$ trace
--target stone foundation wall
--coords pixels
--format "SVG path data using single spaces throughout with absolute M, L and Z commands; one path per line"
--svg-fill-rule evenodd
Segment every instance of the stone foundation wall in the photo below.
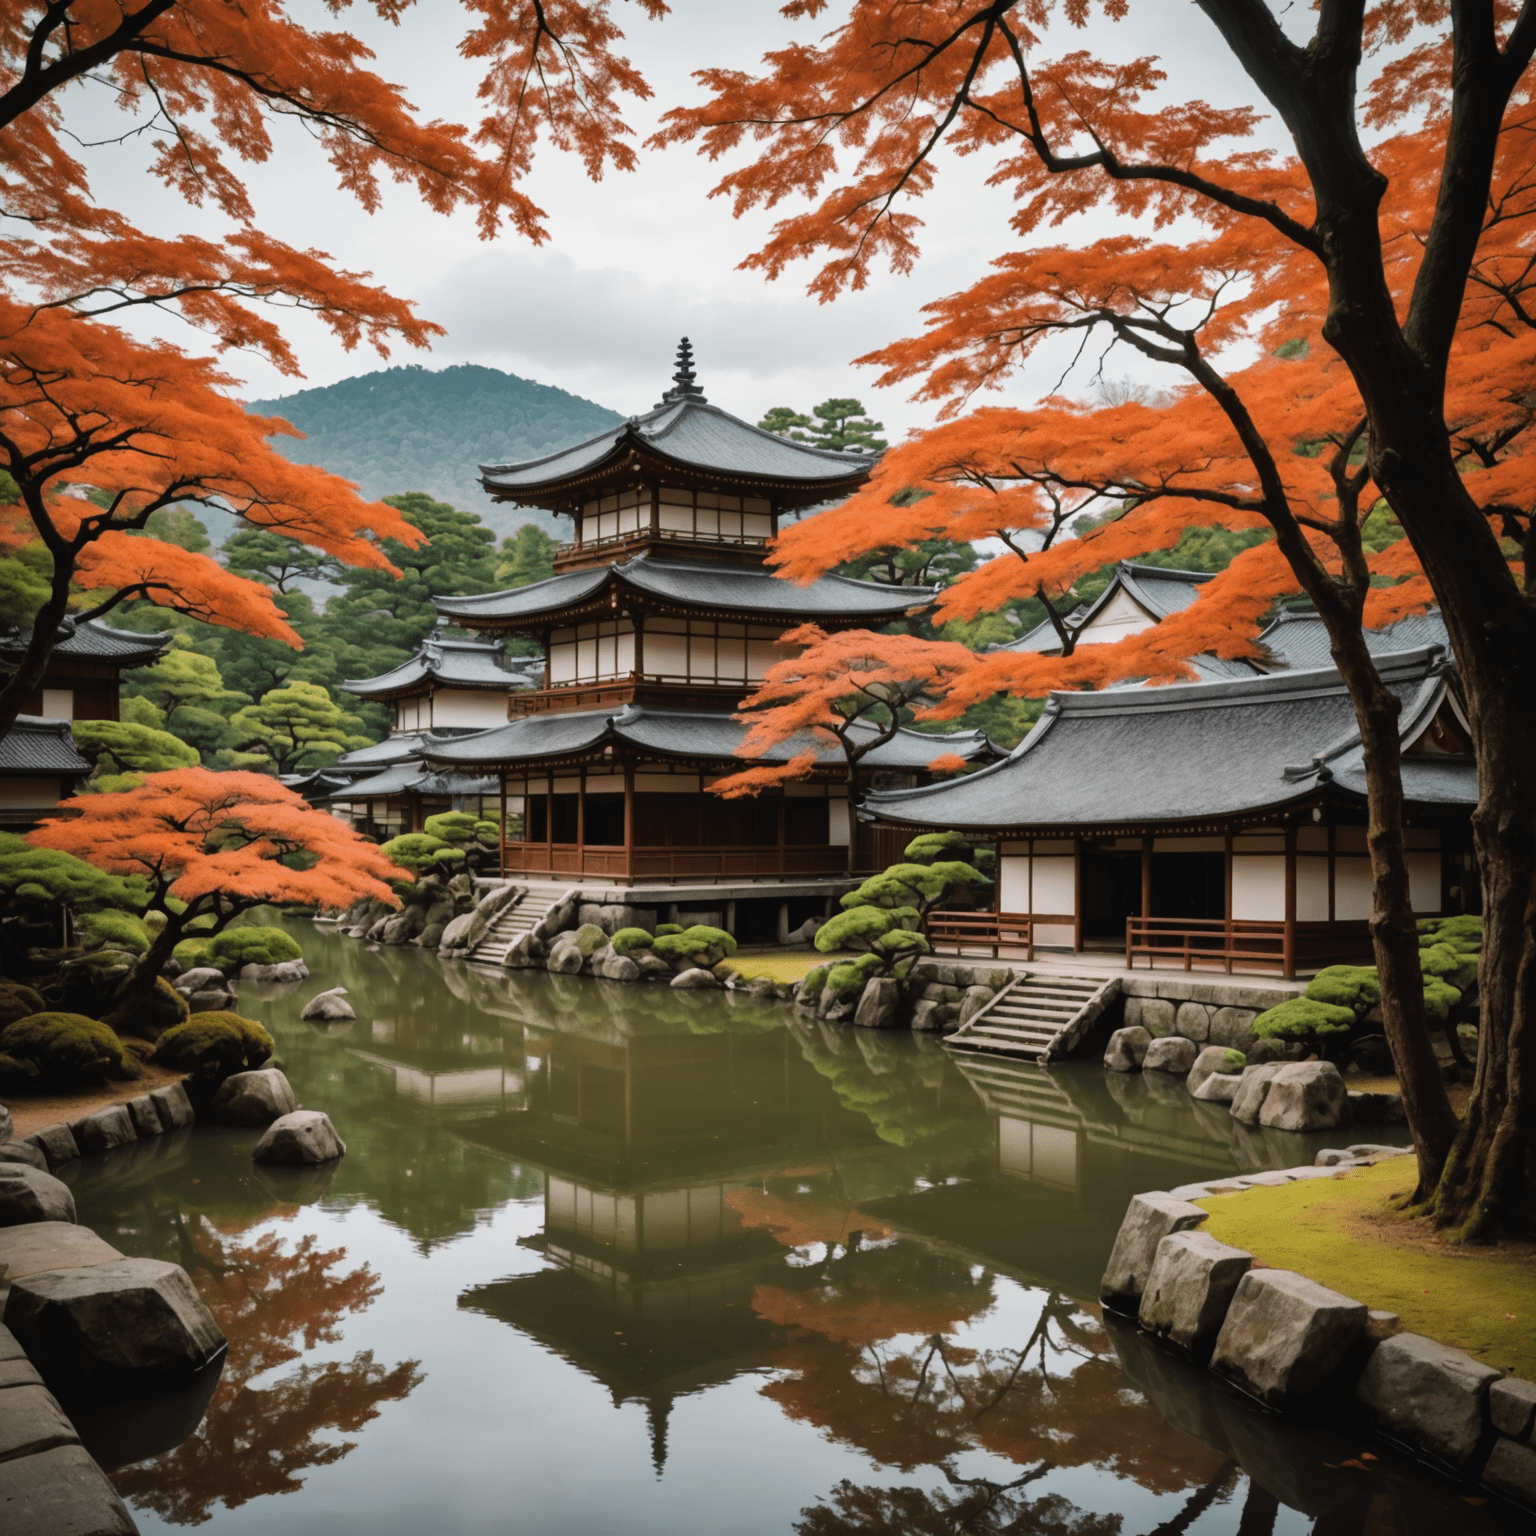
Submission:
M 1198 1230 L 1209 1214 L 1193 1201 L 1204 1196 L 1333 1175 L 1342 1167 L 1365 1165 L 1404 1150 L 1365 1144 L 1319 1153 L 1315 1165 L 1195 1184 L 1134 1196 L 1117 1237 L 1100 1288 L 1102 1302 L 1187 1361 L 1207 1368 L 1250 1397 L 1283 1414 L 1314 1417 L 1322 1408 L 1338 1409 L 1451 1477 L 1483 1488 L 1525 1509 L 1536 1511 L 1536 1384 L 1503 1374 L 1460 1351 L 1400 1328 L 1399 1320 L 1293 1272 L 1262 1267 L 1247 1253 Z

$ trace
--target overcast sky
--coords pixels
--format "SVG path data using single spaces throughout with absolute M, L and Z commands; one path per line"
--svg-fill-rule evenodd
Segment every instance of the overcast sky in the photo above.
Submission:
M 946 159 L 938 190 L 916 206 L 926 223 L 921 264 L 906 278 L 883 274 L 866 290 L 821 307 L 805 294 L 806 270 L 772 283 L 736 268 L 771 227 L 768 215 L 735 220 L 726 202 L 706 195 L 721 171 L 687 149 L 642 153 L 639 171 L 590 184 L 577 161 L 544 147 L 527 191 L 548 211 L 551 240 L 537 249 L 510 232 L 488 245 L 479 239 L 470 216 L 434 217 L 407 192 L 390 189 L 384 210 L 370 217 L 334 186 L 334 175 L 298 126 L 282 124 L 277 156 L 247 173 L 264 227 L 298 245 L 324 248 L 341 266 L 370 272 L 449 331 L 428 354 L 397 348 L 391 362 L 482 363 L 567 389 L 626 413 L 649 409 L 667 382 L 677 338 L 686 332 L 695 344 L 701 383 L 715 402 L 753 420 L 774 404 L 807 407 L 831 395 L 855 395 L 897 435 L 931 421 L 934 409 L 873 387 L 873 371 L 851 365 L 858 354 L 921 329 L 921 305 L 967 284 L 1012 243 L 1007 194 L 983 187 L 981 163 Z M 650 81 L 656 97 L 626 109 L 639 143 L 669 106 L 699 99 L 690 72 L 710 64 L 752 69 L 766 49 L 825 31 L 829 21 L 787 23 L 772 0 L 672 0 L 672 14 L 659 23 L 619 0 L 611 11 L 628 32 L 625 50 Z M 423 0 L 397 30 L 370 21 L 359 5 L 343 15 L 377 50 L 379 72 L 404 84 L 423 117 L 473 122 L 477 71 L 456 56 L 464 14 L 444 0 Z M 1226 105 L 1251 101 L 1252 90 L 1201 13 L 1187 0 L 1143 0 L 1124 24 L 1095 23 L 1086 42 L 1112 57 L 1160 53 L 1170 74 L 1169 91 Z M 141 172 L 142 150 L 132 145 L 91 151 L 93 171 L 114 202 L 153 229 L 221 233 L 218 216 L 190 211 Z M 271 397 L 382 367 L 372 352 L 347 353 L 318 325 L 299 316 L 287 327 L 299 348 L 305 379 L 288 381 L 255 360 L 237 359 L 247 398 Z M 1014 399 L 1054 386 L 1062 354 L 1054 354 L 1013 387 Z M 121 131 L 101 105 L 74 96 L 69 110 L 84 127 Z M 1083 36 L 1061 27 L 1049 55 L 1084 46 Z M 1083 393 L 1090 382 L 1085 368 L 1067 388 Z M 1130 360 L 1108 366 L 1111 373 L 1136 372 Z M 315 7 L 317 25 L 335 25 Z

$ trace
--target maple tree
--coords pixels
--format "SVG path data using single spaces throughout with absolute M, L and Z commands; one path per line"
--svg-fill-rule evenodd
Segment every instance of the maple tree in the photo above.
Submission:
M 1462 1238 L 1530 1228 L 1534 1194 L 1524 1172 L 1536 1150 L 1536 923 L 1536 607 L 1521 564 L 1534 545 L 1529 484 L 1533 341 L 1528 225 L 1533 203 L 1535 8 L 1323 0 L 1306 26 L 1249 0 L 1200 0 L 1199 8 L 1293 141 L 1293 155 L 1253 147 L 1261 111 L 1168 97 L 1156 59 L 1112 61 L 1085 49 L 1044 56 L 1053 25 L 1086 26 L 1090 5 L 967 0 L 894 7 L 858 0 L 827 36 L 768 56 L 763 72 L 707 71 L 711 101 L 670 113 L 657 143 L 697 140 L 713 158 L 759 144 L 717 187 L 742 212 L 807 197 L 745 264 L 774 277 L 798 259 L 823 256 L 810 290 L 823 300 L 865 285 L 875 261 L 910 269 L 921 223 L 908 202 L 934 185 L 939 145 L 993 157 L 992 183 L 1013 196 L 1012 227 L 1021 243 L 964 290 L 929 307 L 927 332 L 870 354 L 886 384 L 912 379 L 949 419 L 890 453 L 847 507 L 786 529 L 777 555 L 801 580 L 892 539 L 1001 537 L 1010 548 L 941 595 L 940 614 L 963 619 L 1021 595 L 1054 600 L 1103 563 L 1170 546 L 1195 523 L 1275 535 L 1238 555 L 1186 611 L 1120 644 L 990 659 L 953 693 L 1097 686 L 1121 677 L 1177 678 L 1195 653 L 1244 654 L 1275 596 L 1300 589 L 1318 608 L 1354 703 L 1365 751 L 1375 900 L 1371 926 L 1390 1038 L 1419 1155 L 1419 1199 Z M 1480 1054 L 1473 1103 L 1458 1127 L 1428 1046 L 1403 845 L 1397 699 L 1381 684 L 1361 631 L 1433 601 L 1444 614 L 1471 720 L 1482 785 L 1473 824 L 1485 892 Z M 1032 408 L 966 408 L 1054 339 L 1128 349 L 1167 369 L 1168 391 L 1111 390 L 1086 403 L 1054 395 Z M 1047 228 L 1108 211 L 1122 226 L 1111 236 L 1033 245 Z M 1381 498 L 1406 536 L 1381 547 L 1362 531 Z M 901 506 L 892 493 L 916 486 L 934 494 Z M 825 5 L 807 0 L 788 13 L 813 18 Z
M 327 909 L 344 908 L 365 895 L 398 907 L 400 899 L 390 886 L 403 876 L 375 845 L 265 774 L 188 767 L 146 775 L 140 786 L 124 791 L 83 795 L 60 803 L 68 818 L 49 818 L 26 837 L 31 846 L 72 854 L 108 874 L 141 880 L 148 894 L 141 910 L 162 915 L 165 921 L 113 1001 L 107 1023 L 131 1019 L 180 941 L 194 932 L 199 938 L 222 931 L 234 918 L 256 906 L 296 904 Z
M 0 689 L 0 732 L 8 728 L 41 677 L 61 621 L 79 593 L 83 618 L 144 598 L 218 624 L 297 644 L 299 638 L 266 586 L 178 544 L 134 536 L 171 507 L 209 505 L 240 512 L 250 529 L 282 536 L 348 565 L 390 573 L 384 539 L 414 549 L 423 537 L 394 507 L 361 499 L 349 481 L 283 458 L 270 443 L 288 424 L 246 414 L 233 396 L 239 382 L 215 361 L 122 326 L 133 315 L 184 320 L 215 353 L 247 350 L 289 375 L 299 364 L 273 315 L 286 307 L 313 315 L 347 346 L 427 345 L 440 331 L 402 300 L 318 251 L 299 249 L 264 231 L 234 162 L 260 163 L 274 154 L 273 122 L 297 117 L 334 167 L 341 190 L 376 212 L 385 179 L 408 185 L 434 214 L 469 209 L 486 239 L 505 226 L 534 241 L 544 239 L 544 213 L 522 188 L 541 137 L 578 157 L 591 177 L 636 164 L 618 103 L 650 94 L 641 76 L 613 49 L 622 36 L 602 5 L 571 0 L 474 0 L 461 52 L 484 67 L 475 126 L 424 120 L 399 87 L 369 69 L 370 50 L 351 32 L 305 26 L 275 0 L 233 8 L 208 0 L 146 0 L 135 9 L 80 0 L 44 6 L 9 6 L 0 17 L 0 204 L 20 231 L 0 238 L 0 328 L 8 339 L 0 370 L 0 465 L 14 482 L 14 499 L 0 510 L 0 555 L 16 555 L 35 625 L 24 658 Z M 125 140 L 150 135 L 149 170 L 190 204 L 213 208 L 230 226 L 222 239 L 143 231 L 97 195 L 68 128 L 70 89 L 101 83 L 130 118 Z M 372 0 L 380 21 L 397 25 L 410 0 Z M 662 0 L 634 0 L 652 18 L 666 13 Z
M 858 825 L 859 765 L 871 752 L 891 741 L 908 720 L 930 718 L 940 702 L 976 665 L 976 656 L 962 645 L 854 630 L 830 635 L 811 623 L 785 633 L 777 644 L 800 647 L 798 654 L 769 668 L 757 689 L 744 701 L 737 717 L 752 726 L 736 753 L 745 758 L 760 758 L 776 748 L 807 742 L 783 764 L 761 765 L 718 779 L 709 789 L 727 799 L 753 795 L 807 775 L 819 764 L 819 743 L 834 743 L 842 750 L 846 766 L 849 870 L 854 868 Z M 931 766 L 946 770 L 963 765 L 956 754 L 938 754 Z

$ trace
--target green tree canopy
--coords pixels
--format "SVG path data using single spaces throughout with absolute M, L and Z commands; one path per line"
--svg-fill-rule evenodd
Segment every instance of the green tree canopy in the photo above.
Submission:
M 194 747 L 170 732 L 127 721 L 88 720 L 73 722 L 72 732 L 77 748 L 93 763 L 97 776 L 155 772 L 198 765 L 201 756 Z
M 883 430 L 883 424 L 868 418 L 860 401 L 852 398 L 831 398 L 814 407 L 811 418 L 798 413 L 789 407 L 780 406 L 770 409 L 758 424 L 761 429 L 820 448 L 837 451 L 854 450 L 871 453 L 886 449 L 888 442 L 874 435 Z
M 270 691 L 259 704 L 250 704 L 235 713 L 229 723 L 232 742 L 253 757 L 248 766 L 265 766 L 278 775 L 310 769 L 330 762 L 343 753 L 369 744 L 369 738 L 361 733 L 362 721 L 338 707 L 324 688 L 317 684 L 295 681 Z
M 33 847 L 21 836 L 0 832 L 0 905 L 58 902 L 77 913 L 111 910 L 139 912 L 149 896 L 141 882 L 105 873 L 73 855 L 58 851 Z
M 534 523 L 525 523 L 502 541 L 494 573 L 495 584 L 502 589 L 517 588 L 548 579 L 554 575 L 552 556 L 559 542 Z
M 279 592 L 287 592 L 289 582 L 301 579 L 331 580 L 345 568 L 331 556 L 265 529 L 244 526 L 224 542 L 223 549 L 226 566 L 240 574 L 263 582 Z

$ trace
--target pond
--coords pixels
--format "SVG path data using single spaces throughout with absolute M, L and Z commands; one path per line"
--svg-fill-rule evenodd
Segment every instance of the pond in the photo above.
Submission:
M 935 1039 L 791 1022 L 782 1006 L 539 974 L 485 975 L 413 950 L 377 950 L 304 925 L 298 932 L 315 978 L 287 996 L 242 988 L 243 1007 L 268 1023 L 301 1102 L 331 1113 L 349 1153 L 326 1170 L 270 1170 L 249 1159 L 256 1132 L 202 1128 L 78 1165 L 79 1217 L 128 1254 L 172 1258 L 189 1268 L 231 1342 L 211 1399 L 86 1427 L 144 1532 L 200 1525 L 224 1533 L 805 1533 L 1033 1532 L 1072 1536 L 1148 1533 L 1504 1533 L 1524 1526 L 1346 1430 L 1281 1422 L 1147 1345 L 1093 1302 L 1109 1248 L 1132 1192 L 1309 1159 L 1329 1138 L 1245 1131 L 1174 1084 L 1109 1076 L 1091 1062 L 1041 1070 L 951 1057 Z M 359 1019 L 343 1027 L 300 1023 L 302 999 L 337 983 L 348 986 Z

